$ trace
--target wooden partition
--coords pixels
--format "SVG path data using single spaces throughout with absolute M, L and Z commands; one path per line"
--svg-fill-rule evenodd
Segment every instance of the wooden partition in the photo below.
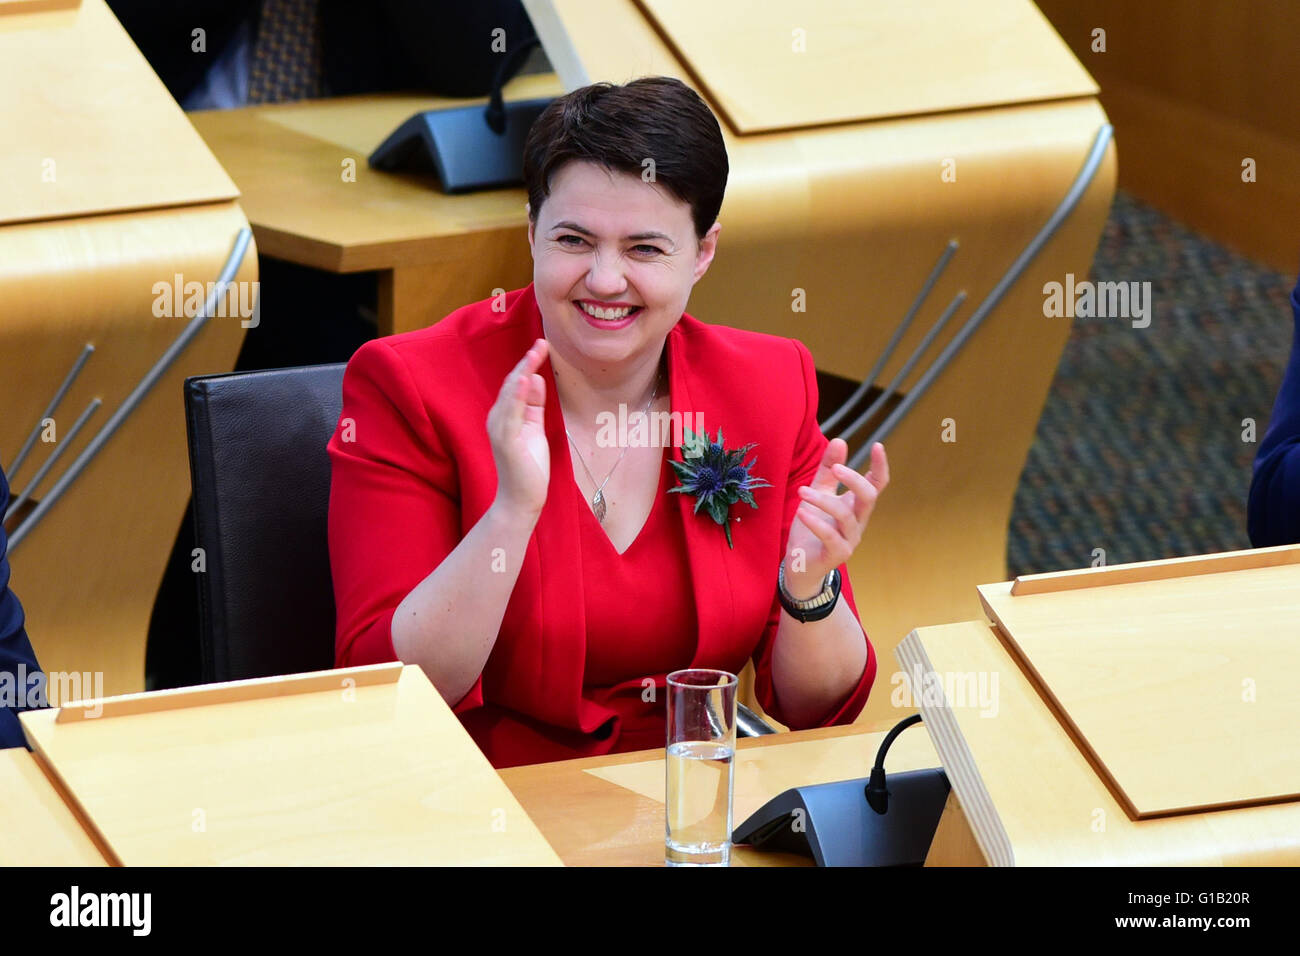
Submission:
M 259 319 L 251 310 L 257 276 L 256 247 L 238 238 L 247 225 L 235 187 L 102 0 L 0 3 L 0 252 L 0 458 L 18 502 L 7 519 L 14 587 L 27 613 L 27 630 L 44 670 L 77 675 L 90 694 L 140 691 L 150 611 L 190 491 L 181 384 L 185 376 L 231 369 L 247 327 Z M 234 285 L 219 302 L 210 286 L 229 262 Z M 217 313 L 204 322 L 195 315 L 209 297 Z
M 1300 35 L 1300 6 L 1292 0 L 1144 0 L 1138 4 L 1129 0 L 1038 0 L 1039 6 L 1101 86 L 1101 100 L 1126 148 L 1119 186 L 1193 228 L 1287 274 L 1295 274 L 1300 262 L 1300 131 L 1296 121 L 1296 37 Z M 1242 178 L 1247 160 L 1253 161 L 1252 182 Z
M 1300 581 L 1300 545 L 1031 576 L 978 588 L 990 620 L 916 629 L 897 649 L 912 686 L 920 685 L 918 706 L 954 790 L 928 861 L 937 864 L 1050 865 L 1296 865 L 1300 860 L 1300 778 L 1294 758 L 1294 730 L 1300 707 L 1292 691 L 1300 669 L 1294 653 L 1295 592 Z

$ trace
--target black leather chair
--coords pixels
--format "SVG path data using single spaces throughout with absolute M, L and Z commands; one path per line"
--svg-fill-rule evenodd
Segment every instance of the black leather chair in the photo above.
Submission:
M 339 420 L 344 363 L 187 378 L 184 389 L 194 506 L 195 537 L 205 568 L 197 573 L 200 611 L 201 675 L 206 683 L 327 669 L 333 666 L 335 617 L 327 538 L 330 465 L 325 447 Z

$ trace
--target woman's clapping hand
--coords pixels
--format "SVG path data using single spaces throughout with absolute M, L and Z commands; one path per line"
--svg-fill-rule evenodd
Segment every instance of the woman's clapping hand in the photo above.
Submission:
M 872 448 L 868 473 L 863 475 L 845 466 L 848 445 L 838 437 L 828 444 L 811 485 L 798 488 L 801 500 L 790 529 L 785 557 L 787 589 L 797 598 L 810 598 L 818 592 L 826 575 L 849 558 L 858 547 L 877 499 L 889 483 L 889 467 L 883 444 L 876 442 Z M 835 491 L 841 482 L 847 487 L 845 493 L 837 495 Z
M 549 480 L 550 460 L 544 421 L 546 395 L 545 380 L 538 372 L 548 353 L 548 343 L 540 337 L 505 378 L 497 399 L 488 414 L 487 427 L 498 478 L 496 504 L 510 512 L 535 517 L 541 512 L 546 499 Z

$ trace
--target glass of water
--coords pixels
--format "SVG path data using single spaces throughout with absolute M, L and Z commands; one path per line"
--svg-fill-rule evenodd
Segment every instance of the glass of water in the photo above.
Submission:
M 690 865 L 728 866 L 730 862 L 738 676 L 725 671 L 706 669 L 686 669 L 667 674 L 666 830 L 666 864 L 671 866 Z

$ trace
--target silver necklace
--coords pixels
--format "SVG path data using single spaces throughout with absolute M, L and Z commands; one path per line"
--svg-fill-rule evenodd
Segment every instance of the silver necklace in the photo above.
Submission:
M 627 453 L 630 447 L 630 443 L 624 447 L 618 459 L 605 478 L 596 488 L 595 492 L 590 501 L 593 512 L 598 522 L 603 524 L 607 513 L 606 501 L 603 493 L 603 489 Z M 566 426 L 565 431 L 592 485 L 597 484 L 581 453 L 576 442 Z M 642 411 L 643 416 L 647 413 L 656 398 L 659 381 L 657 374 L 655 386 L 650 397 Z

